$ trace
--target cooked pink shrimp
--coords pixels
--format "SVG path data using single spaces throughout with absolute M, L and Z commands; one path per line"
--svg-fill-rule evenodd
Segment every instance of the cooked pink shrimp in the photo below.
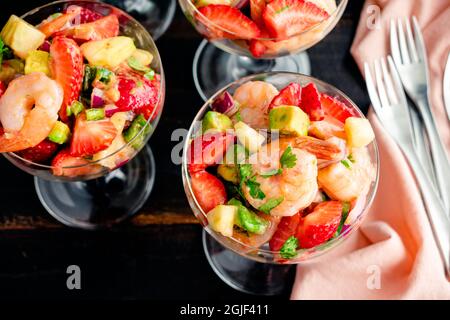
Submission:
M 362 148 L 353 148 L 351 151 L 351 155 L 352 161 L 347 161 L 345 166 L 342 162 L 337 162 L 324 168 L 319 170 L 318 179 L 320 186 L 332 199 L 344 201 L 351 201 L 368 192 L 371 183 L 375 177 L 375 171 L 366 147 Z
M 304 150 L 316 156 L 320 160 L 334 160 L 340 157 L 344 147 L 340 144 L 335 141 L 328 141 L 322 140 L 307 136 L 301 136 L 297 137 L 282 137 L 279 139 L 280 147 L 283 150 L 289 146 L 300 149 Z
M 261 81 L 250 81 L 237 88 L 233 96 L 233 97 L 240 105 L 240 115 L 243 122 L 254 128 L 268 128 L 269 124 L 268 117 L 268 107 L 273 98 L 280 92 L 271 84 Z
M 264 195 L 264 199 L 256 199 L 251 195 L 248 185 L 244 182 L 243 189 L 244 195 L 248 202 L 254 207 L 258 209 L 269 201 L 274 199 L 283 200 L 269 212 L 275 216 L 290 216 L 295 214 L 311 204 L 315 197 L 318 191 L 317 176 L 317 158 L 313 155 L 303 150 L 296 148 L 291 148 L 291 152 L 296 158 L 295 165 L 291 168 L 283 168 L 281 173 L 269 176 L 266 173 L 280 168 L 280 158 L 286 148 L 280 148 L 278 142 L 274 142 L 269 145 L 250 157 L 249 161 L 252 165 L 255 181 L 259 186 Z
M 0 99 L 0 122 L 3 127 L 4 133 L 0 138 L 0 152 L 14 152 L 33 147 L 43 141 L 49 134 L 58 119 L 58 112 L 61 106 L 63 99 L 63 91 L 59 84 L 45 75 L 44 73 L 36 72 L 18 78 L 12 81 L 3 95 Z

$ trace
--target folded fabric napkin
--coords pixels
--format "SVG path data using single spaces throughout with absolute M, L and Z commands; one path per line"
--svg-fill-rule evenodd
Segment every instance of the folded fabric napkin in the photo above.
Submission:
M 323 257 L 313 261 L 298 265 L 295 282 L 291 296 L 292 299 L 450 299 L 450 284 L 445 277 L 442 261 L 429 224 L 414 177 L 400 150 L 379 123 L 374 113 L 370 110 L 369 118 L 374 128 L 380 153 L 381 168 L 378 190 L 375 200 L 360 229 L 353 233 L 342 245 Z M 389 42 L 389 22 L 391 18 L 416 16 L 421 27 L 426 45 L 429 61 L 431 84 L 431 102 L 440 133 L 450 154 L 450 127 L 446 117 L 442 99 L 442 79 L 446 60 L 450 47 L 450 0 L 367 0 L 362 11 L 356 35 L 350 51 L 362 71 L 364 61 L 372 61 L 390 53 Z M 373 21 L 378 7 L 380 11 L 379 28 L 374 28 Z

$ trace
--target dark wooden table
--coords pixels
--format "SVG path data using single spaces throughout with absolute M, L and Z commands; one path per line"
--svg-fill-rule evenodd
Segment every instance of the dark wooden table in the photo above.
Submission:
M 50 217 L 40 203 L 34 189 L 33 178 L 15 167 L 1 156 L 0 163 L 0 298 L 90 298 L 113 299 L 226 299 L 256 298 L 238 292 L 225 285 L 214 273 L 207 262 L 201 245 L 201 230 L 190 210 L 183 190 L 179 166 L 173 164 L 170 157 L 171 151 L 176 142 L 171 142 L 171 132 L 177 128 L 187 128 L 202 102 L 194 87 L 191 71 L 193 56 L 201 39 L 178 8 L 171 27 L 157 42 L 165 70 L 167 83 L 167 97 L 162 119 L 155 133 L 149 142 L 156 159 L 157 172 L 154 190 L 139 214 L 129 222 L 109 230 L 90 232 L 71 229 L 63 226 Z M 311 59 L 313 75 L 336 86 L 348 95 L 364 110 L 369 104 L 362 78 L 349 52 L 359 17 L 363 1 L 350 1 L 347 9 L 338 25 L 325 39 L 308 51 Z M 4 24 L 11 13 L 19 15 L 46 1 L 35 1 L 1 0 L 0 25 Z M 66 286 L 66 267 L 73 264 L 80 265 L 82 272 L 82 289 L 69 291 Z M 276 298 L 283 299 L 289 296 L 287 292 Z

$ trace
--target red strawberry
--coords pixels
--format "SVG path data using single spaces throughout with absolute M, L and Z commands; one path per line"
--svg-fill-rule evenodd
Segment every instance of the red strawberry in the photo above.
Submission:
M 118 133 L 114 125 L 109 118 L 104 120 L 92 121 L 87 121 L 85 115 L 81 114 L 77 119 L 74 127 L 73 136 L 70 149 L 70 154 L 73 156 L 82 157 L 92 155 L 109 147 Z
M 58 153 L 55 157 L 52 162 L 53 172 L 54 175 L 59 176 L 73 177 L 85 175 L 91 175 L 101 173 L 102 167 L 98 165 L 89 165 L 89 161 L 81 157 L 75 157 L 71 155 L 69 149 L 64 149 Z M 68 167 L 75 167 L 80 166 L 77 168 L 65 168 Z
M 267 5 L 263 13 L 263 18 L 267 29 L 270 35 L 279 39 L 287 39 L 304 31 L 329 17 L 328 13 L 314 4 L 310 2 L 302 0 L 275 0 Z
M 302 90 L 301 86 L 297 83 L 290 83 L 289 85 L 282 89 L 278 95 L 273 98 L 269 106 L 269 110 L 277 106 L 285 105 L 300 106 L 302 94 Z
M 256 58 L 258 58 L 262 56 L 266 53 L 267 49 L 267 47 L 265 46 L 263 41 L 254 39 L 252 40 L 250 40 L 249 47 L 249 49 L 252 55 Z
M 333 117 L 343 123 L 349 117 L 359 117 L 356 111 L 341 102 L 336 98 L 334 98 L 322 93 L 320 96 L 320 100 L 322 107 L 327 115 Z
M 132 110 L 138 114 L 143 114 L 147 120 L 152 115 L 154 110 L 158 103 L 159 98 L 160 76 L 156 74 L 153 80 L 149 80 L 140 74 L 127 69 L 118 72 L 117 77 L 118 89 L 121 97 L 115 103 L 118 112 Z
M 300 221 L 300 212 L 292 216 L 283 217 L 278 225 L 277 229 L 272 237 L 269 242 L 270 249 L 273 251 L 279 251 L 289 237 L 295 235 Z
M 57 33 L 57 35 L 60 35 L 83 41 L 100 40 L 108 38 L 117 36 L 119 33 L 119 22 L 117 16 L 113 14 L 109 15 L 92 22 L 79 24 L 69 28 L 63 30 Z
M 341 218 L 343 208 L 343 204 L 338 201 L 325 201 L 317 205 L 311 213 L 301 220 L 297 230 L 296 236 L 299 241 L 299 246 L 302 248 L 311 248 L 320 244 L 330 239 L 336 231 L 339 225 Z
M 227 201 L 227 197 L 224 185 L 218 178 L 211 174 L 205 171 L 199 171 L 191 175 L 191 183 L 194 195 L 198 203 L 205 213 L 207 213 L 218 205 L 223 204 Z
M 64 91 L 64 99 L 59 114 L 63 121 L 67 121 L 67 106 L 71 105 L 73 101 L 78 100 L 81 88 L 83 77 L 83 57 L 80 48 L 72 39 L 61 37 L 54 38 L 50 47 L 50 53 L 51 59 L 50 66 L 53 78 L 61 85 Z
M 21 157 L 35 163 L 43 163 L 50 159 L 57 150 L 58 146 L 57 144 L 48 140 L 45 140 L 40 143 L 34 147 L 23 150 L 18 153 Z
M 6 90 L 6 88 L 5 84 L 1 81 L 0 82 L 0 97 L 3 95 Z
M 319 93 L 314 83 L 310 83 L 302 89 L 301 98 L 301 103 L 300 105 L 301 109 L 307 113 L 312 121 L 321 121 L 324 117 L 324 113 L 319 97 Z
M 192 141 L 187 152 L 189 158 L 188 169 L 190 173 L 201 171 L 212 165 L 219 164 L 222 160 L 225 153 L 228 148 L 234 141 L 235 137 L 232 135 L 224 133 L 213 132 L 211 133 L 207 133 L 196 138 Z
M 200 15 L 198 15 L 198 19 L 213 33 L 208 35 L 211 38 L 245 39 L 251 40 L 249 39 L 257 38 L 260 34 L 260 30 L 256 24 L 239 10 L 233 7 L 226 5 L 208 5 L 199 9 Z
M 250 0 L 250 9 L 251 17 L 255 23 L 259 26 L 265 27 L 264 26 L 264 22 L 262 18 L 262 15 L 264 10 L 266 6 L 266 0 Z
M 78 12 L 79 10 L 80 12 L 79 21 L 77 22 L 82 23 L 87 23 L 95 21 L 103 17 L 102 15 L 87 8 L 78 6 L 76 5 L 71 5 L 66 9 L 65 13 L 70 13 L 74 11 Z

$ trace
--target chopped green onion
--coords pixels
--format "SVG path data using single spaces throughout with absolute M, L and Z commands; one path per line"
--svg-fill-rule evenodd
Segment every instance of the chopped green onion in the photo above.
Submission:
M 70 106 L 70 110 L 71 114 L 72 114 L 76 116 L 84 110 L 84 105 L 79 101 L 73 101 L 72 105 Z
M 103 108 L 92 108 L 86 110 L 86 118 L 88 121 L 92 121 L 101 120 L 105 118 L 105 109 Z
M 130 67 L 135 70 L 147 73 L 147 71 L 148 73 L 151 69 L 147 67 L 142 65 L 135 57 L 131 56 L 132 57 L 128 58 L 127 62 Z
M 144 75 L 144 77 L 151 81 L 152 80 L 153 80 L 155 75 L 155 71 L 151 69 L 149 70 L 151 71 L 146 72 Z
M 283 245 L 281 249 L 280 250 L 280 254 L 282 258 L 286 259 L 290 259 L 296 257 L 297 255 L 298 239 L 294 236 L 290 236 Z
M 58 120 L 52 129 L 48 137 L 49 140 L 58 144 L 63 144 L 69 139 L 70 133 L 70 128 L 64 123 Z
M 351 169 L 351 162 L 349 160 L 345 159 L 343 160 L 341 160 L 341 162 L 347 169 Z
M 133 121 L 127 131 L 125 131 L 123 135 L 125 140 L 127 143 L 133 140 L 131 145 L 134 149 L 138 149 L 144 144 L 146 135 L 148 135 L 151 130 L 151 125 L 147 123 L 147 121 L 143 115 L 138 115 Z M 142 132 L 140 131 L 145 128 Z
M 96 79 L 101 82 L 105 84 L 109 84 L 113 75 L 113 72 L 105 68 L 99 67 L 101 68 L 97 68 L 96 73 Z

